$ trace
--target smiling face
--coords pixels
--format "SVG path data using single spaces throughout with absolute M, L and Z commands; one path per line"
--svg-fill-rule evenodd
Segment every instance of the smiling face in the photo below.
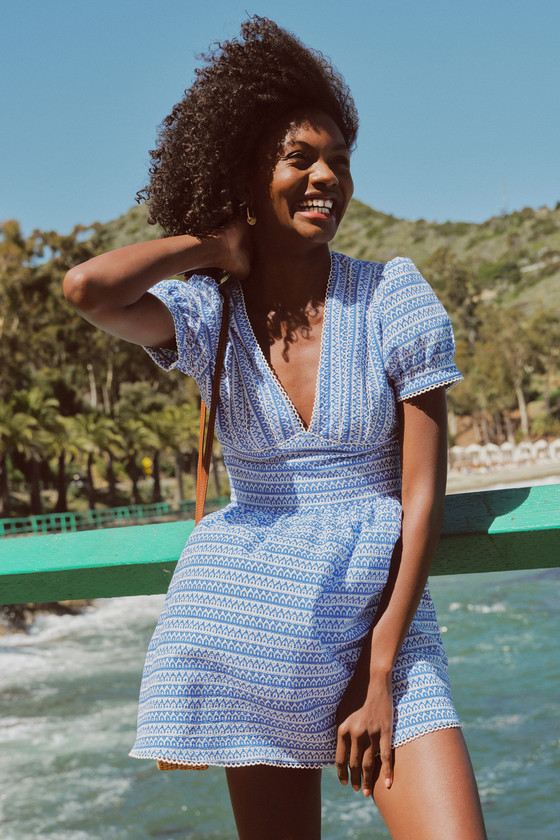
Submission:
M 327 114 L 311 112 L 293 115 L 279 123 L 266 139 L 263 147 L 266 164 L 259 167 L 260 173 L 250 189 L 250 202 L 256 216 L 255 237 L 283 247 L 326 244 L 333 238 L 353 192 L 353 183 L 350 171 L 350 155 L 341 132 L 335 122 Z

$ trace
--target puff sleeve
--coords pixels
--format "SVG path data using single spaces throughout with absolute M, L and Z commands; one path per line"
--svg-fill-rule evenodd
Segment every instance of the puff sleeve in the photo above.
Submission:
M 409 259 L 397 258 L 385 264 L 379 290 L 379 312 L 382 334 L 382 353 L 386 374 L 398 401 L 403 401 L 414 396 L 441 386 L 449 387 L 463 379 L 454 362 L 455 344 L 450 319 L 432 289 Z
M 186 282 L 173 279 L 163 281 L 148 290 L 167 306 L 174 320 L 177 350 L 149 347 L 144 348 L 154 361 L 166 371 L 177 369 L 199 381 L 206 379 L 211 363 L 215 359 L 219 336 L 223 302 L 216 283 L 212 278 L 194 275 Z

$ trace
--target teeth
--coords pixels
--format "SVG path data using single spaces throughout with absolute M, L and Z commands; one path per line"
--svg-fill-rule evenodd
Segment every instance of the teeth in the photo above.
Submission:
M 314 208 L 323 209 L 329 211 L 332 209 L 334 202 L 332 199 L 309 199 L 311 200 L 302 201 L 299 206 L 302 208 Z

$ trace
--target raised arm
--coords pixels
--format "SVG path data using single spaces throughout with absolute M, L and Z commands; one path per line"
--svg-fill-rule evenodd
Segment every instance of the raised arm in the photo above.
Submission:
M 347 783 L 349 763 L 351 784 L 359 790 L 363 778 L 363 793 L 371 795 L 376 752 L 380 752 L 382 777 L 389 788 L 392 784 L 393 774 L 391 742 L 393 717 L 392 690 L 392 669 L 421 599 L 437 544 L 442 524 L 447 462 L 447 418 L 445 389 L 441 387 L 399 404 L 401 448 L 402 492 L 402 536 L 393 556 L 390 573 L 375 619 L 361 654 L 356 670 L 340 707 L 336 762 L 341 783 Z
M 110 333 L 133 343 L 154 346 L 174 346 L 174 327 L 172 317 L 165 305 L 147 291 L 159 281 L 186 271 L 218 267 L 241 279 L 248 273 L 249 263 L 246 226 L 236 222 L 215 235 L 202 240 L 188 235 L 172 237 L 130 245 L 95 257 L 71 269 L 65 276 L 63 288 L 66 297 L 87 321 Z

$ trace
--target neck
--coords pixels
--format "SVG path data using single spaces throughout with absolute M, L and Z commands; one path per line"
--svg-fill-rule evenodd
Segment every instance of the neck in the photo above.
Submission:
M 327 244 L 309 250 L 304 253 L 281 253 L 271 254 L 269 249 L 263 252 L 257 247 L 254 253 L 250 275 L 243 283 L 245 297 L 252 309 L 258 309 L 268 311 L 280 303 L 288 309 L 304 307 L 310 300 L 324 300 L 330 269 L 330 254 Z

